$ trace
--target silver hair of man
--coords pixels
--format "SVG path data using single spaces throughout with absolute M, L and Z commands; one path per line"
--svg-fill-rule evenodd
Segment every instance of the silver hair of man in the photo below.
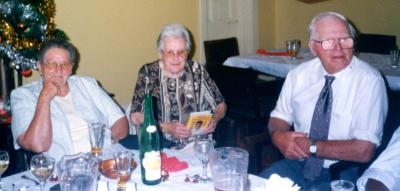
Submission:
M 346 26 L 348 30 L 350 37 L 354 39 L 356 36 L 356 31 L 352 24 L 350 23 L 346 17 L 338 13 L 334 12 L 323 12 L 314 17 L 310 23 L 309 28 L 309 38 L 310 40 L 315 38 L 316 28 L 316 24 L 322 19 L 329 17 L 335 17 L 342 21 Z
M 182 37 L 185 41 L 185 47 L 187 52 L 190 52 L 191 50 L 191 42 L 188 31 L 187 30 L 183 25 L 178 23 L 173 23 L 175 24 L 169 24 L 163 27 L 158 37 L 157 42 L 157 51 L 160 53 L 162 53 L 164 46 L 164 39 L 168 37 L 173 37 L 177 38 Z

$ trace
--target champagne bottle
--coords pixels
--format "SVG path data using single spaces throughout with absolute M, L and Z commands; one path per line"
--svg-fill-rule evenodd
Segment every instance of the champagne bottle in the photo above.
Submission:
M 154 117 L 153 110 L 152 102 L 152 98 L 149 93 L 146 93 L 144 97 L 144 121 L 140 131 L 140 142 L 139 146 L 140 150 L 141 172 L 142 182 L 147 185 L 155 185 L 161 183 L 161 166 L 160 145 L 160 141 L 159 134 Z

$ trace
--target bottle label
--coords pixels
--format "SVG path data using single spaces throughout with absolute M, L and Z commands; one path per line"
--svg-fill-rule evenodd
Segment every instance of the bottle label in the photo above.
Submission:
M 161 161 L 160 152 L 158 151 L 152 151 L 144 153 L 144 157 L 142 160 L 143 167 L 145 171 L 144 176 L 145 174 L 145 179 L 149 181 L 157 180 L 161 178 Z
M 152 125 L 149 125 L 146 129 L 147 132 L 150 133 L 154 133 L 156 130 L 156 126 Z

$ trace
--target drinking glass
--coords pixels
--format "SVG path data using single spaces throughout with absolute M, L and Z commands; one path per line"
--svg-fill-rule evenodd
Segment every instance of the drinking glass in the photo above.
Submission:
M 104 141 L 104 137 L 105 125 L 104 123 L 94 122 L 96 123 L 90 123 L 89 126 L 89 133 L 91 148 L 91 153 L 96 157 L 100 155 L 102 151 Z
M 133 155 L 134 154 L 129 151 L 120 151 L 116 153 L 115 152 L 114 157 L 115 163 L 118 175 L 118 189 L 126 190 L 126 182 L 129 182 L 131 175 L 132 170 L 131 168 L 131 164 L 133 156 Z
M 335 180 L 331 182 L 330 187 L 331 185 L 331 190 L 334 191 L 353 191 L 355 186 L 354 185 L 351 181 L 345 180 Z
M 2 190 L 2 186 L 1 179 L 2 174 L 7 170 L 9 163 L 9 156 L 7 152 L 2 150 L 0 150 L 0 190 Z
M 212 180 L 210 179 L 212 178 L 208 178 L 207 173 L 207 167 L 209 160 L 209 159 L 208 155 L 210 150 L 213 149 L 213 144 L 211 140 L 207 138 L 199 138 L 195 140 L 194 147 L 195 154 L 198 159 L 202 162 L 203 169 L 203 173 L 201 178 L 201 182 L 205 183 Z
M 294 39 L 296 40 L 290 40 L 286 41 L 286 47 L 287 51 L 291 57 L 292 59 L 296 59 L 297 58 L 297 54 L 299 53 L 301 45 L 301 42 L 302 41 Z
M 179 150 L 184 148 L 187 144 L 187 139 L 178 139 L 178 141 L 176 145 L 175 144 L 175 149 Z M 179 121 L 177 120 L 172 120 L 172 123 L 179 123 Z
M 390 57 L 391 67 L 395 69 L 397 68 L 399 64 L 400 52 L 400 51 L 396 49 L 397 50 L 394 50 L 390 51 Z
M 40 184 L 40 190 L 43 191 L 45 190 L 45 185 L 48 178 L 52 173 L 54 169 L 55 163 L 55 159 L 51 157 L 44 154 L 37 154 L 32 157 L 30 164 L 30 168 L 32 172 L 33 175 L 39 180 Z

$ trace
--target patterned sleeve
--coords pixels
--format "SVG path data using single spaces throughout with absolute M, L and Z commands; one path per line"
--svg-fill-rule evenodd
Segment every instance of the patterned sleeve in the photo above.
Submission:
M 138 112 L 142 112 L 142 105 L 144 100 L 145 88 L 145 78 L 147 71 L 146 73 L 146 68 L 144 65 L 139 71 L 138 77 L 135 88 L 133 94 L 131 110 L 131 113 Z
M 216 105 L 217 105 L 225 101 L 221 93 L 213 79 L 210 76 L 206 69 L 200 64 L 199 64 L 202 69 L 203 73 L 203 77 L 208 89 L 209 89 L 215 101 Z

